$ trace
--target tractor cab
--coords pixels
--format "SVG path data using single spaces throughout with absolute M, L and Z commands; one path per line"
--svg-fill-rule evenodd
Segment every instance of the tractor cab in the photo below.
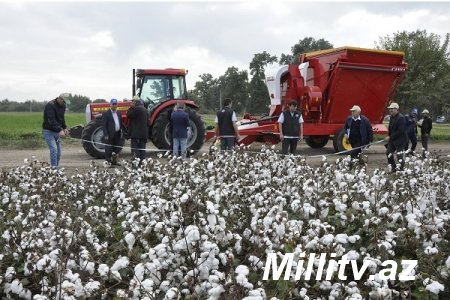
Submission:
M 136 82 L 133 87 L 133 95 L 137 94 L 144 102 L 146 107 L 148 107 L 149 111 L 152 111 L 162 103 L 168 100 L 187 100 L 187 93 L 185 77 L 187 72 L 182 69 L 167 69 L 163 70 L 147 69 L 138 69 L 133 77 L 133 78 L 137 78 Z

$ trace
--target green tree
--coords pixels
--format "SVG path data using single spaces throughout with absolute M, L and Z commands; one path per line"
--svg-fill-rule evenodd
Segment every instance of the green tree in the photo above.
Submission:
M 298 43 L 291 47 L 291 54 L 281 54 L 280 61 L 279 60 L 280 65 L 292 64 L 293 63 L 298 63 L 299 56 L 304 53 L 320 50 L 333 48 L 333 45 L 328 41 L 322 38 L 317 40 L 312 37 L 308 37 L 301 39 Z
M 255 54 L 250 64 L 250 73 L 252 76 L 248 88 L 249 96 L 249 100 L 246 106 L 247 111 L 255 114 L 268 113 L 269 109 L 270 101 L 269 95 L 265 81 L 264 68 L 269 64 L 277 62 L 277 57 L 271 55 L 265 51 L 264 52 Z
M 428 108 L 433 115 L 440 115 L 450 107 L 450 81 L 449 52 L 449 36 L 448 32 L 443 38 L 435 33 L 428 33 L 424 30 L 417 30 L 410 32 L 404 31 L 395 33 L 391 36 L 381 37 L 376 45 L 378 49 L 401 51 L 405 53 L 405 60 L 408 64 L 408 69 L 396 93 L 396 100 L 405 112 L 415 106 L 422 108 Z
M 200 75 L 200 81 L 196 81 L 194 88 L 190 93 L 190 97 L 196 101 L 200 107 L 202 112 L 213 112 L 219 108 L 219 81 L 212 76 L 212 75 L 208 73 L 203 73 L 205 74 Z
M 233 107 L 236 112 L 242 112 L 245 108 L 248 101 L 248 74 L 246 70 L 239 71 L 239 69 L 233 66 L 227 69 L 224 75 L 220 76 L 218 81 L 220 85 L 220 94 L 222 101 L 226 98 L 230 98 L 233 99 Z
M 68 104 L 68 107 L 69 111 L 74 112 L 84 112 L 87 104 L 91 103 L 91 102 L 90 98 L 85 96 L 79 95 L 74 95 L 70 94 L 69 101 L 70 99 L 70 104 Z

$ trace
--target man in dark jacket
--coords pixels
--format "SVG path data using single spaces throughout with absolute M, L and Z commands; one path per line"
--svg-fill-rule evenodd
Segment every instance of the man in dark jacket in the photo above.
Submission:
M 184 103 L 180 102 L 177 105 L 176 110 L 173 111 L 171 115 L 172 132 L 173 146 L 173 156 L 177 157 L 181 156 L 183 159 L 186 158 L 187 149 L 188 127 L 190 126 L 188 113 L 184 111 L 185 107 Z
M 423 118 L 418 124 L 421 130 L 421 139 L 423 151 L 422 157 L 425 158 L 427 154 L 428 150 L 428 142 L 432 127 L 432 121 L 430 117 L 429 116 L 429 111 L 425 108 L 422 112 Z
M 361 108 L 355 104 L 350 110 L 352 114 L 347 120 L 344 127 L 346 133 L 345 137 L 350 143 L 353 149 L 350 154 L 352 159 L 354 159 L 358 157 L 362 151 L 361 147 L 370 144 L 373 140 L 373 131 L 372 126 L 370 122 L 367 117 L 361 115 Z
M 216 133 L 216 137 L 220 137 L 221 143 L 221 150 L 232 150 L 234 146 L 236 139 L 239 139 L 239 136 L 237 124 L 237 118 L 235 112 L 231 109 L 232 105 L 232 100 L 228 97 L 224 102 L 224 108 L 220 111 L 217 112 L 215 120 Z
M 103 130 L 105 144 L 105 159 L 112 165 L 120 165 L 117 161 L 117 155 L 120 151 L 120 147 L 122 135 L 122 120 L 121 113 L 117 112 L 118 100 L 116 99 L 111 99 L 110 104 L 110 109 L 104 112 L 102 116 L 102 120 Z
M 147 110 L 144 106 L 143 101 L 136 97 L 135 97 L 130 107 L 127 112 L 127 116 L 130 122 L 129 129 L 129 135 L 131 139 L 132 154 L 134 158 L 139 158 L 141 161 L 145 159 L 146 152 L 145 150 L 148 137 L 148 125 L 149 115 Z
M 389 143 L 387 145 L 386 155 L 388 159 L 388 162 L 391 166 L 392 173 L 397 171 L 396 163 L 394 157 L 394 153 L 397 152 L 397 158 L 401 165 L 402 170 L 404 166 L 404 150 L 406 142 L 407 137 L 405 127 L 405 119 L 403 115 L 399 111 L 399 105 L 396 103 L 391 103 L 388 108 L 391 115 L 389 123 L 388 131 L 388 135 L 384 140 Z
M 67 126 L 65 122 L 65 118 L 66 102 L 70 96 L 68 93 L 63 93 L 53 100 L 49 101 L 46 105 L 44 109 L 43 124 L 43 136 L 47 144 L 50 151 L 50 161 L 52 168 L 58 169 L 61 156 L 61 138 L 65 137 L 68 133 Z
M 415 149 L 417 145 L 417 115 L 418 111 L 417 108 L 413 108 L 410 114 L 406 115 L 405 118 L 406 125 L 407 139 L 405 147 L 405 151 L 410 155 L 415 155 Z M 411 149 L 409 152 L 407 151 L 409 147 L 409 141 L 411 141 Z
M 299 139 L 302 140 L 303 138 L 303 125 L 304 121 L 301 112 L 297 110 L 297 100 L 291 100 L 288 105 L 288 110 L 282 112 L 278 118 L 280 139 L 282 142 L 282 154 L 287 155 L 288 153 L 295 154 Z

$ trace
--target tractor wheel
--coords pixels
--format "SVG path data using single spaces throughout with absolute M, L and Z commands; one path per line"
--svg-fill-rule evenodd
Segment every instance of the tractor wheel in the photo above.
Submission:
M 152 140 L 154 144 L 158 149 L 171 150 L 172 140 L 171 142 L 172 136 L 171 135 L 168 111 L 163 111 L 165 112 L 160 113 L 156 119 L 152 128 Z M 205 128 L 204 123 L 199 115 L 193 110 L 188 109 L 185 111 L 189 114 L 190 126 L 188 129 L 187 149 L 196 151 L 200 150 L 203 145 L 205 137 Z
M 336 152 L 340 152 L 353 149 L 352 148 L 351 145 L 346 141 L 345 136 L 345 131 L 346 130 L 342 129 L 338 131 L 337 131 L 333 139 L 333 145 Z
M 322 148 L 328 143 L 329 137 L 330 136 L 307 136 L 305 140 L 306 144 L 312 148 L 319 149 L 317 148 Z
M 88 154 L 95 158 L 105 158 L 105 147 L 103 144 L 103 135 L 104 137 L 102 126 L 102 122 L 101 117 L 92 121 L 83 129 L 81 137 L 82 139 L 82 143 L 83 147 Z M 122 147 L 125 143 L 125 139 L 123 137 L 118 145 Z M 122 148 L 118 151 L 121 152 Z

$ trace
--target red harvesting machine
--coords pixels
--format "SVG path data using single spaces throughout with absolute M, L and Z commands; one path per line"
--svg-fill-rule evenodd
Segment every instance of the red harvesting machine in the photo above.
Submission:
M 240 145 L 248 145 L 256 141 L 277 144 L 280 140 L 277 118 L 291 100 L 297 100 L 299 107 L 303 113 L 305 142 L 312 148 L 321 148 L 327 144 L 330 136 L 334 136 L 333 143 L 336 152 L 351 149 L 350 145 L 345 142 L 343 126 L 346 119 L 350 114 L 349 109 L 354 105 L 359 105 L 364 115 L 371 121 L 375 134 L 384 134 L 388 131 L 382 123 L 387 104 L 392 101 L 396 90 L 407 69 L 407 65 L 403 60 L 404 52 L 377 50 L 352 47 L 342 47 L 340 48 L 324 50 L 303 54 L 299 58 L 299 64 L 292 64 L 266 70 L 266 84 L 269 92 L 271 103 L 268 117 L 258 117 L 246 114 L 239 123 Z M 214 137 L 214 131 L 208 131 L 206 141 Z

